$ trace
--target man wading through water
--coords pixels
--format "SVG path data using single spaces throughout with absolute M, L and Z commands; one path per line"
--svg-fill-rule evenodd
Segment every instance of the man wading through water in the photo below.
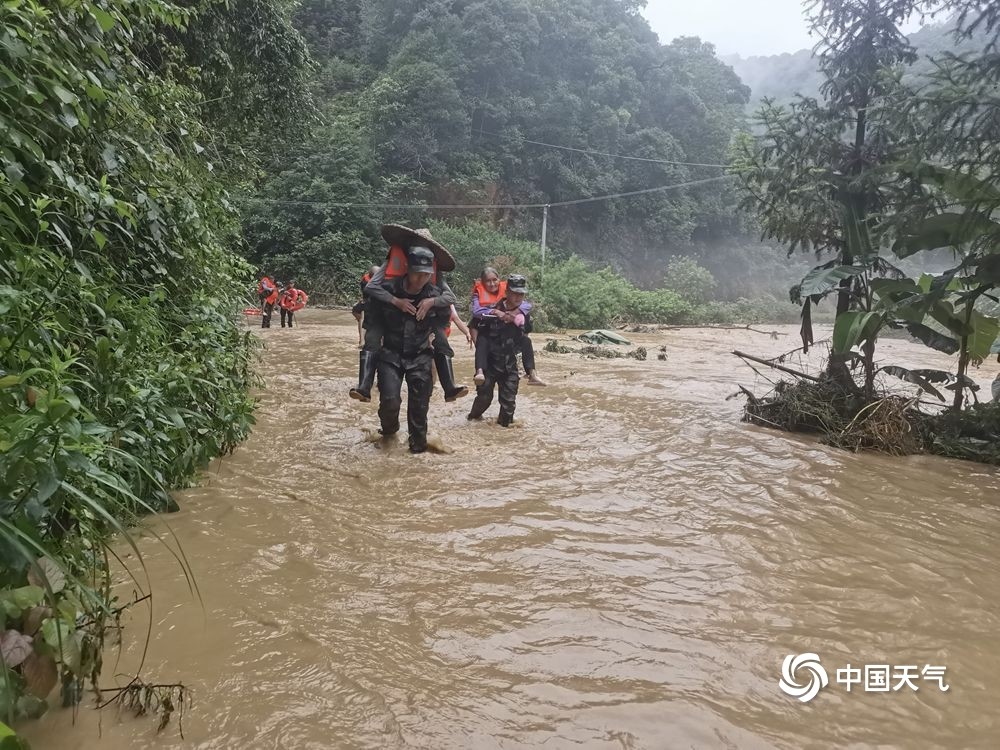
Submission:
M 423 320 L 433 307 L 435 312 L 444 311 L 443 317 L 438 318 L 433 342 L 434 360 L 446 401 L 451 402 L 468 394 L 468 386 L 456 385 L 452 361 L 454 354 L 445 332 L 451 307 L 457 300 L 441 274 L 453 270 L 456 264 L 447 249 L 435 240 L 427 229 L 412 229 L 398 224 L 387 224 L 382 227 L 381 234 L 389 246 L 387 259 L 370 280 L 364 290 L 369 299 L 369 306 L 381 303 L 416 316 L 417 320 Z M 407 270 L 407 251 L 416 248 L 422 248 L 432 253 L 432 277 L 439 294 L 433 301 L 425 301 L 422 308 L 415 308 L 409 300 L 393 295 L 391 283 L 406 276 Z M 383 334 L 375 317 L 366 316 L 363 325 L 365 330 L 364 346 L 359 358 L 359 383 L 349 391 L 350 397 L 363 402 L 370 401 Z
M 507 279 L 505 296 L 493 306 L 490 315 L 481 317 L 478 336 L 489 338 L 488 356 L 483 372 L 483 382 L 477 385 L 477 394 L 467 419 L 472 420 L 480 419 L 493 400 L 495 386 L 499 386 L 499 397 L 500 409 L 497 424 L 506 428 L 513 423 L 519 382 L 519 374 L 516 357 L 517 352 L 521 350 L 525 333 L 526 316 L 520 309 L 528 290 L 526 278 L 512 273 Z
M 381 287 L 395 300 L 401 300 L 402 304 L 381 302 L 371 295 L 366 313 L 370 328 L 375 327 L 381 332 L 382 342 L 377 367 L 380 405 L 378 411 L 382 435 L 389 436 L 398 432 L 402 381 L 406 380 L 408 396 L 407 415 L 410 453 L 423 453 L 427 448 L 427 417 L 432 386 L 432 350 L 430 340 L 435 331 L 443 329 L 447 325 L 451 309 L 450 303 L 441 307 L 442 292 L 432 281 L 434 274 L 434 255 L 430 249 L 423 247 L 411 247 L 407 255 L 407 274 L 392 281 L 384 281 Z

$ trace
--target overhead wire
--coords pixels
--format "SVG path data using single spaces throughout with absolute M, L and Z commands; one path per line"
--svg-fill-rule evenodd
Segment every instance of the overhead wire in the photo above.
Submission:
M 321 206 L 337 208 L 393 209 L 397 210 L 408 209 L 441 210 L 453 209 L 462 210 L 496 209 L 513 210 L 549 208 L 584 204 L 664 191 L 707 184 L 727 179 L 730 175 L 722 175 L 713 177 L 656 187 L 571 200 L 539 203 L 509 204 L 411 204 L 389 203 L 361 203 L 330 201 L 307 201 L 250 197 L 245 200 L 274 205 L 305 206 Z
M 579 153 L 603 156 L 627 160 L 682 166 L 726 169 L 726 165 L 705 163 L 679 161 L 645 157 L 632 156 L 579 148 L 522 138 L 518 138 L 520 142 Z M 505 138 L 506 136 L 488 131 L 476 131 L 481 135 L 487 135 L 499 138 Z

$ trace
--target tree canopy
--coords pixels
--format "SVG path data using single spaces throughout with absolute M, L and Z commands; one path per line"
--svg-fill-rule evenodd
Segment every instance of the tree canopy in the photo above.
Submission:
M 749 92 L 732 70 L 718 60 L 711 45 L 690 37 L 661 45 L 634 3 L 615 0 L 485 0 L 458 3 L 400 0 L 303 0 L 294 17 L 320 69 L 313 91 L 324 122 L 310 138 L 276 154 L 258 193 L 246 205 L 244 222 L 251 261 L 278 269 L 308 266 L 314 287 L 347 275 L 375 260 L 379 220 L 476 217 L 517 234 L 538 238 L 540 211 L 508 209 L 483 212 L 431 212 L 337 206 L 342 203 L 448 204 L 543 204 L 686 183 L 721 176 L 723 165 L 735 130 L 740 127 Z M 552 210 L 549 240 L 643 278 L 662 273 L 666 258 L 702 242 L 740 233 L 733 193 L 716 183 Z

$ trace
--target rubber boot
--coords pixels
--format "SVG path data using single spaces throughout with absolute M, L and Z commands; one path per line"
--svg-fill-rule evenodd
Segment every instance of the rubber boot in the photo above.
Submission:
M 443 389 L 446 402 L 453 402 L 459 398 L 466 396 L 469 392 L 469 387 L 462 385 L 456 385 L 454 375 L 452 359 L 446 355 L 439 353 L 435 353 L 434 358 L 439 381 Z
M 377 361 L 377 353 L 370 351 L 364 350 L 359 353 L 359 383 L 357 387 L 351 388 L 349 394 L 351 398 L 367 403 L 371 401 L 371 390 L 374 383 Z

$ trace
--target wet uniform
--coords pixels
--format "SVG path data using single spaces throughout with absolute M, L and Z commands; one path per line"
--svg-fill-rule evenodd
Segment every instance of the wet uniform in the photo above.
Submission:
M 406 381 L 408 396 L 407 416 L 410 448 L 411 452 L 422 452 L 426 449 L 427 435 L 427 416 L 432 387 L 432 351 L 430 339 L 435 330 L 444 328 L 450 315 L 450 305 L 434 307 L 428 316 L 421 321 L 370 294 L 365 320 L 371 324 L 369 330 L 378 329 L 381 335 L 381 350 L 377 366 L 379 398 L 380 402 L 378 411 L 382 434 L 388 436 L 398 432 L 402 382 Z M 408 294 L 405 288 L 406 276 L 392 281 L 383 281 L 380 287 L 388 295 L 410 300 L 416 306 L 425 298 L 441 298 L 441 289 L 429 282 L 416 294 Z
M 526 317 L 524 326 L 504 322 L 490 316 L 480 317 L 478 337 L 487 337 L 489 342 L 487 360 L 483 369 L 485 377 L 484 383 L 476 387 L 476 395 L 468 419 L 479 419 L 492 403 L 494 394 L 494 388 L 498 385 L 500 410 L 497 424 L 506 427 L 513 422 L 519 383 L 519 374 L 516 355 L 522 349 L 528 324 Z M 501 307 L 502 301 L 494 307 Z

